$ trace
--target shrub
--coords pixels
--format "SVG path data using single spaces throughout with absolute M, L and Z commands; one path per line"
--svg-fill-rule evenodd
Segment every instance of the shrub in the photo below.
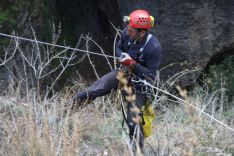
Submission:
M 227 107 L 233 100 L 234 90 L 234 67 L 233 69 L 234 63 L 234 55 L 227 57 L 219 64 L 215 64 L 210 66 L 208 74 L 207 79 L 209 83 L 209 87 L 211 88 L 211 91 L 214 91 L 221 88 L 224 88 L 225 95 L 228 100 L 226 104 Z

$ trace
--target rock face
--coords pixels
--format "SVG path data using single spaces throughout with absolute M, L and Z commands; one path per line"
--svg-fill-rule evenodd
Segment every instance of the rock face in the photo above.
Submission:
M 117 26 L 123 27 L 123 23 L 120 21 L 123 15 L 128 15 L 132 10 L 142 8 L 147 10 L 156 18 L 156 27 L 152 29 L 152 33 L 158 37 L 161 43 L 163 48 L 162 63 L 161 68 L 169 66 L 161 71 L 162 78 L 166 79 L 172 75 L 186 69 L 193 70 L 201 69 L 205 68 L 211 57 L 219 53 L 224 53 L 224 52 L 234 48 L 234 2 L 230 0 L 187 1 L 173 0 L 175 1 L 156 0 L 152 2 L 152 0 L 134 0 L 130 1 L 120 0 L 100 0 L 94 2 L 90 0 L 82 1 L 70 1 L 65 3 L 67 5 L 61 5 L 61 2 L 56 1 L 57 12 L 61 14 L 62 17 L 69 17 L 61 23 L 67 24 L 70 20 L 76 23 L 71 23 L 70 27 L 74 27 L 73 32 L 78 33 L 83 32 L 85 33 L 90 32 L 101 45 L 108 52 L 112 47 L 113 42 L 108 39 L 113 39 L 113 30 L 108 22 L 110 21 Z M 199 74 L 196 72 L 192 72 L 181 77 L 180 82 L 184 85 L 189 85 L 194 83 Z M 59 10 L 59 6 L 63 7 L 63 11 Z M 70 8 L 68 12 L 66 8 Z M 84 17 L 81 19 L 78 17 Z
M 186 1 L 177 0 L 171 1 L 157 0 L 153 2 L 149 0 L 128 2 L 119 0 L 120 6 L 120 12 L 123 14 L 131 11 L 137 8 L 145 8 L 151 12 L 151 14 L 155 16 L 158 24 L 153 30 L 154 34 L 158 37 L 163 47 L 162 68 L 170 64 L 174 64 L 161 72 L 161 73 L 164 78 L 168 77 L 185 69 L 193 70 L 200 69 L 204 69 L 211 57 L 219 53 L 224 53 L 234 48 L 234 1 L 228 0 Z M 197 78 L 198 74 L 197 72 L 183 76 L 180 80 L 183 85 L 189 85 L 194 83 Z
M 64 39 L 71 45 L 75 45 L 81 34 L 89 34 L 103 49 L 107 54 L 113 55 L 113 49 L 114 39 L 116 32 L 112 25 L 119 26 L 122 24 L 121 17 L 118 7 L 118 2 L 115 0 L 84 0 L 86 1 L 80 0 L 70 0 L 66 1 L 62 0 L 50 0 L 50 6 L 52 9 L 53 14 L 55 18 L 55 22 L 57 23 L 61 22 L 62 32 L 65 37 Z M 95 79 L 96 77 L 90 64 L 87 58 L 76 68 L 81 72 L 81 74 L 90 79 Z M 99 56 L 92 56 L 92 59 L 95 63 L 95 67 L 100 75 L 111 69 L 105 64 L 102 63 L 107 61 L 104 58 Z M 98 48 L 91 43 L 89 51 L 100 52 Z M 89 68 L 91 72 L 87 72 L 87 68 Z
M 123 0 L 84 0 L 69 0 L 65 1 L 59 0 L 50 0 L 48 4 L 49 13 L 55 23 L 61 22 L 63 31 L 63 35 L 68 41 L 75 42 L 81 33 L 85 34 L 90 33 L 90 36 L 102 46 L 105 51 L 112 55 L 113 43 L 115 31 L 109 22 L 111 22 L 117 27 L 123 28 L 123 24 L 121 20 L 123 15 L 127 15 L 132 11 L 136 9 L 146 9 L 155 17 L 156 27 L 151 30 L 158 38 L 162 45 L 163 51 L 161 69 L 161 76 L 164 80 L 178 72 L 188 69 L 189 70 L 188 74 L 184 74 L 178 81 L 185 86 L 193 84 L 199 76 L 198 72 L 193 71 L 201 70 L 205 68 L 211 58 L 220 53 L 226 53 L 225 55 L 234 48 L 234 1 L 230 0 L 196 0 L 187 1 L 175 0 L 171 1 L 159 0 L 133 0 L 129 1 Z M 108 69 L 103 67 L 103 60 L 95 58 L 97 69 L 102 70 L 104 74 Z M 87 72 L 88 64 L 79 66 Z M 3 3 L 5 7 L 8 4 L 1 0 L 0 7 Z M 89 73 L 86 72 L 86 76 L 90 76 Z M 96 49 L 91 47 L 92 51 Z

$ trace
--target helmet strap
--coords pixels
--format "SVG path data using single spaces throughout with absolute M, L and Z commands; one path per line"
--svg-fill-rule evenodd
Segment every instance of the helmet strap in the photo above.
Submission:
M 134 42 L 136 43 L 140 41 L 142 41 L 140 40 L 144 37 L 141 36 L 141 31 L 143 30 L 147 31 L 147 29 L 137 29 L 137 31 L 136 38 Z
M 134 43 L 135 43 L 139 42 L 140 38 L 140 32 L 137 31 L 136 37 L 134 41 Z

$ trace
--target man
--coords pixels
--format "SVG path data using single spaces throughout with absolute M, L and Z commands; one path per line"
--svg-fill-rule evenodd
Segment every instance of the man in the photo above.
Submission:
M 135 77 L 142 79 L 146 78 L 154 79 L 160 63 L 161 47 L 156 37 L 149 33 L 149 28 L 153 27 L 154 21 L 154 17 L 150 16 L 148 12 L 144 10 L 135 10 L 128 16 L 124 16 L 124 21 L 129 25 L 121 32 L 121 37 L 116 46 L 116 56 L 119 57 L 120 68 L 116 70 L 112 71 L 93 83 L 90 87 L 87 88 L 83 91 L 79 92 L 74 96 L 73 100 L 76 101 L 92 100 L 96 98 L 110 93 L 112 89 L 117 89 L 119 82 L 116 77 L 118 72 L 121 68 L 125 68 L 131 69 Z M 135 84 L 136 94 L 136 98 L 135 105 L 140 109 L 145 103 L 147 99 L 146 95 L 141 92 L 142 87 Z M 135 136 L 134 132 L 136 125 L 132 120 L 131 115 L 132 117 L 131 107 L 128 103 L 128 109 L 127 122 L 129 129 L 130 137 L 132 140 Z M 139 146 L 143 148 L 144 142 L 144 136 L 141 130 Z

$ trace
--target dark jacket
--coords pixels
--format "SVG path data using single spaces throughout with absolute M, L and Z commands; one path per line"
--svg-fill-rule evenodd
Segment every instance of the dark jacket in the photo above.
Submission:
M 148 78 L 154 79 L 156 72 L 158 69 L 160 64 L 161 56 L 161 46 L 159 42 L 155 36 L 152 36 L 146 45 L 147 36 L 149 35 L 149 32 L 147 32 L 144 38 L 140 43 L 134 44 L 133 42 L 127 34 L 127 28 L 126 28 L 121 32 L 121 37 L 116 46 L 116 56 L 119 57 L 123 51 L 129 54 L 137 63 L 133 68 L 133 71 L 135 75 L 141 78 L 150 77 Z M 139 50 L 143 47 L 143 51 Z

